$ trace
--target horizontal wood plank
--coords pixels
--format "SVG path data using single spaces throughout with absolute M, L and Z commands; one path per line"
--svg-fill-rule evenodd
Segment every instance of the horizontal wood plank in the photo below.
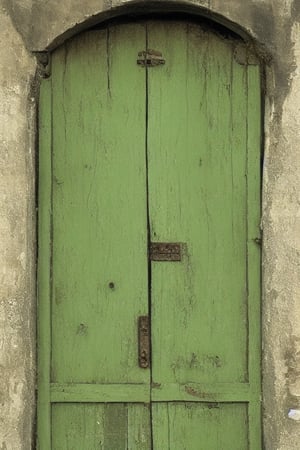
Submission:
M 146 384 L 69 384 L 65 384 L 51 383 L 51 403 L 60 402 L 101 402 L 105 403 L 109 402 L 113 403 L 118 402 L 129 402 L 134 403 L 139 402 L 148 403 L 150 400 L 150 386 Z
M 184 384 L 165 384 L 161 385 L 157 384 L 152 384 L 152 401 L 156 402 L 173 401 L 206 402 L 246 402 L 250 401 L 252 393 L 249 384 L 243 383 L 227 383 L 207 384 L 188 383 Z
M 150 402 L 150 386 L 145 384 L 63 384 L 53 383 L 51 386 L 51 402 L 98 402 L 102 403 L 113 402 L 126 402 L 137 403 L 141 402 L 146 403 Z M 193 383 L 185 384 L 153 384 L 151 398 L 152 402 L 180 401 L 201 402 L 249 402 L 254 394 L 249 385 L 250 384 L 238 383 L 201 384 Z

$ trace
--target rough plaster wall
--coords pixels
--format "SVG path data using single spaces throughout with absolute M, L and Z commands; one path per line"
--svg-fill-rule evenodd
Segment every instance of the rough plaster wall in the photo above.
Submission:
M 300 450 L 300 423 L 286 418 L 289 408 L 300 409 L 300 259 L 300 139 L 299 135 L 300 125 L 300 24 L 296 21 L 292 26 L 291 37 L 294 48 L 295 69 L 291 74 L 289 92 L 282 105 L 282 117 L 276 117 L 276 105 L 272 105 L 272 122 L 268 134 L 269 145 L 265 163 L 264 223 L 265 249 L 264 267 L 265 275 L 265 320 L 264 329 L 266 346 L 265 351 L 265 379 L 267 396 L 265 406 L 265 410 L 270 449 L 291 450 Z
M 169 9 L 183 11 L 192 9 L 196 14 L 204 13 L 209 15 L 213 13 L 222 16 L 241 26 L 255 36 L 259 37 L 260 41 L 266 43 L 270 48 L 274 48 L 273 41 L 277 39 L 273 25 L 274 15 L 277 11 L 290 10 L 290 5 L 293 0 L 184 0 L 90 0 L 86 2 L 79 0 L 50 0 L 46 2 L 42 0 L 4 0 L 14 20 L 17 29 L 21 32 L 28 47 L 33 50 L 40 51 L 60 41 L 60 36 L 64 33 L 71 34 L 80 29 L 80 25 L 84 23 L 84 28 L 89 24 L 97 23 L 101 19 L 119 14 L 123 7 L 123 12 L 129 11 L 128 6 L 132 7 L 130 11 L 134 8 L 146 13 L 150 9 L 155 10 Z
M 300 423 L 286 418 L 289 408 L 300 408 L 300 232 L 300 116 L 300 0 L 190 0 L 165 2 L 161 0 L 90 0 L 86 2 L 79 0 L 0 0 L 13 21 L 14 29 L 2 10 L 1 15 L 0 39 L 7 44 L 0 49 L 0 77 L 3 97 L 0 103 L 1 158 L 0 163 L 0 225 L 3 237 L 0 251 L 2 276 L 0 312 L 0 393 L 0 449 L 30 449 L 31 415 L 34 373 L 31 356 L 34 343 L 32 329 L 34 318 L 31 307 L 34 290 L 32 282 L 33 247 L 32 190 L 33 168 L 30 153 L 33 134 L 28 126 L 32 105 L 29 94 L 33 64 L 25 50 L 40 51 L 53 47 L 69 36 L 103 19 L 137 8 L 141 11 L 174 9 L 202 13 L 228 23 L 233 28 L 247 33 L 254 38 L 258 50 L 267 62 L 266 114 L 265 119 L 266 135 L 264 175 L 263 216 L 262 222 L 264 234 L 263 277 L 264 393 L 264 437 L 266 450 L 300 450 Z M 21 34 L 23 44 L 15 29 Z
M 31 449 L 34 390 L 34 368 L 33 364 L 34 332 L 33 306 L 34 302 L 34 266 L 33 233 L 34 229 L 33 198 L 33 161 L 34 149 L 32 143 L 33 134 L 29 128 L 32 115 L 32 103 L 28 98 L 32 75 L 35 69 L 33 59 L 26 51 L 20 37 L 13 27 L 10 19 L 0 8 L 0 62 L 0 188 L 0 290 L 0 450 Z

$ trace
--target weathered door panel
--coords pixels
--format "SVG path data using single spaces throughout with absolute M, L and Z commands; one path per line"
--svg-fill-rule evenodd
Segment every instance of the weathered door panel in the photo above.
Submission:
M 149 407 L 142 404 L 131 404 L 127 403 L 123 404 L 116 403 L 112 404 L 95 404 L 89 403 L 83 404 L 72 403 L 68 404 L 54 404 L 52 415 L 53 425 L 52 446 L 53 450 L 135 450 L 149 450 L 151 446 Z
M 106 448 L 104 449 L 147 448 L 147 437 L 150 433 L 149 410 L 141 405 L 150 401 L 150 369 L 141 370 L 138 365 L 137 317 L 148 314 L 147 212 L 145 145 L 146 123 L 145 71 L 136 70 L 136 48 L 143 48 L 145 40 L 145 26 L 135 24 L 88 32 L 68 42 L 53 54 L 51 79 L 46 81 L 42 88 L 40 173 L 46 183 L 40 191 L 40 236 L 39 277 L 40 282 L 39 331 L 40 348 L 39 363 L 39 414 L 38 429 L 40 450 Z M 81 433 L 83 429 L 95 429 L 95 437 Z M 100 447 L 101 435 L 106 437 Z M 128 419 L 129 432 L 124 425 Z M 134 401 L 142 404 L 133 406 Z
M 172 403 L 153 404 L 152 421 L 153 419 L 153 436 L 154 448 L 158 450 L 168 449 L 177 450 L 245 450 L 249 448 L 248 443 L 247 405 L 241 403 L 237 404 L 227 403 L 229 404 L 181 403 L 172 402 Z
M 140 370 L 137 364 L 137 343 L 136 320 L 139 315 L 148 314 L 148 299 L 146 170 L 144 148 L 145 138 L 145 74 L 136 69 L 136 46 L 143 46 L 145 39 L 144 26 L 130 25 L 121 29 L 117 27 L 86 33 L 67 44 L 53 56 L 53 158 L 53 186 L 52 327 L 52 383 L 144 383 L 149 381 L 149 370 Z
M 247 86 L 246 67 L 237 64 L 233 57 L 232 44 L 210 33 L 201 31 L 197 25 L 175 23 L 167 26 L 154 24 L 155 32 L 149 29 L 149 46 L 161 49 L 168 63 L 158 70 L 149 70 L 148 78 L 149 90 L 148 156 L 149 164 L 149 199 L 151 223 L 151 240 L 182 242 L 186 245 L 182 263 L 152 263 L 152 322 L 153 380 L 160 383 L 213 382 L 233 382 L 240 383 L 248 381 L 247 358 L 247 209 L 246 183 L 247 163 Z
M 191 22 L 154 20 L 131 24 L 113 25 L 78 35 L 53 53 L 51 78 L 43 83 L 41 91 L 40 132 L 39 320 L 39 401 L 38 433 L 40 450 L 145 450 L 256 450 L 260 448 L 260 252 L 258 245 L 260 206 L 260 68 L 239 39 L 223 36 Z M 148 262 L 149 241 L 182 243 L 182 260 L 174 262 Z M 148 315 L 151 320 L 151 365 L 147 369 L 139 367 L 138 317 Z M 137 65 L 138 53 L 148 48 L 161 52 L 166 64 L 147 68 Z
M 260 388 L 257 376 L 260 372 L 259 305 L 260 270 L 253 271 L 253 266 L 259 268 L 260 249 L 255 240 L 259 235 L 259 142 L 260 130 L 259 97 L 259 68 L 238 62 L 234 53 L 244 54 L 244 63 L 247 56 L 246 48 L 238 41 L 227 39 L 201 29 L 196 24 L 160 22 L 148 24 L 148 46 L 161 51 L 166 62 L 164 66 L 148 70 L 148 189 L 151 240 L 157 242 L 183 242 L 183 258 L 181 262 L 151 262 L 152 401 L 230 402 L 231 408 L 222 405 L 222 411 L 231 411 L 232 416 L 239 415 L 240 406 L 231 402 L 244 402 L 243 415 L 247 413 L 246 402 L 253 409 L 249 428 L 257 430 L 250 438 L 251 448 L 259 448 L 260 409 L 259 404 Z M 248 420 L 239 419 L 243 425 L 243 435 L 248 436 Z M 199 411 L 195 405 L 194 421 L 205 406 L 199 404 Z M 254 98 L 257 105 L 255 112 L 249 111 Z M 208 443 L 200 448 L 220 448 Z M 250 86 L 248 81 L 254 77 L 256 82 Z M 224 444 L 224 448 L 232 449 L 232 444 Z M 159 416 L 159 406 L 155 405 L 156 411 Z

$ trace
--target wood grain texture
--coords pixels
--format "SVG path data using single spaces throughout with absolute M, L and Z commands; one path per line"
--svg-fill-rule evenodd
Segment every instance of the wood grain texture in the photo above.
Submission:
M 255 241 L 259 236 L 260 204 L 260 148 L 261 130 L 260 69 L 253 59 L 247 66 L 247 47 L 234 38 L 225 38 L 192 22 L 151 20 L 138 23 L 115 25 L 85 33 L 68 41 L 53 54 L 51 80 L 43 83 L 41 94 L 40 123 L 41 129 L 39 243 L 39 414 L 38 427 L 40 450 L 117 450 L 121 449 L 136 450 L 257 450 L 261 449 L 260 372 L 260 248 Z M 141 369 L 138 364 L 137 318 L 148 314 L 151 320 L 151 369 Z M 148 262 L 148 236 L 152 242 L 182 242 L 182 262 Z M 137 65 L 137 54 L 148 47 L 162 52 L 166 65 L 146 69 Z M 235 56 L 237 48 L 244 56 L 243 61 Z M 52 417 L 52 444 L 50 435 Z
M 153 428 L 153 436 L 154 448 L 158 450 L 244 450 L 248 449 L 247 415 L 247 406 L 244 404 L 234 404 L 230 403 L 226 404 L 212 404 L 178 403 L 171 403 L 153 404 L 152 408 Z
M 261 395 L 261 359 L 259 356 L 261 353 L 261 300 L 261 246 L 257 244 L 256 239 L 261 237 L 260 225 L 261 209 L 261 175 L 260 171 L 261 157 L 259 150 L 261 146 L 261 104 L 260 67 L 256 64 L 248 66 L 247 80 L 248 84 L 247 123 L 248 123 L 247 136 L 248 157 L 247 164 L 247 187 L 248 243 L 247 247 L 248 255 L 248 306 L 249 328 L 249 377 L 254 400 L 249 405 L 249 435 L 250 449 L 261 448 L 262 444 Z
M 252 399 L 252 392 L 249 385 L 245 383 L 218 383 L 206 384 L 192 383 L 180 384 L 176 383 L 156 384 L 152 385 L 151 397 L 152 401 L 158 402 L 173 401 L 205 402 L 209 401 L 214 402 L 224 402 L 228 401 L 247 402 Z
M 145 384 L 85 384 L 81 383 L 79 384 L 71 383 L 69 384 L 51 384 L 51 401 L 54 402 L 131 402 L 136 402 L 148 403 L 150 400 L 150 387 L 149 383 Z
M 194 25 L 173 23 L 167 26 L 154 24 L 155 30 L 149 27 L 149 47 L 160 48 L 166 59 L 166 65 L 158 71 L 149 70 L 149 122 L 148 129 L 149 197 L 151 224 L 151 239 L 157 241 L 186 242 L 186 252 L 182 264 L 171 263 L 167 264 L 152 263 L 152 318 L 153 380 L 158 383 L 175 382 L 248 382 L 247 355 L 247 219 L 246 172 L 247 152 L 246 131 L 247 79 L 244 66 L 239 65 L 233 61 L 233 44 L 200 30 Z
M 57 404 L 53 406 L 53 429 L 55 430 L 52 437 L 53 445 L 52 450 L 149 450 L 151 446 L 149 416 L 149 405 L 121 404 Z
M 259 248 L 255 242 L 255 236 L 259 236 L 260 198 L 260 74 L 258 65 L 239 64 L 233 56 L 237 42 L 223 39 L 199 29 L 195 24 L 166 24 L 151 23 L 148 27 L 148 47 L 160 50 L 167 62 L 158 71 L 148 70 L 149 120 L 148 124 L 149 198 L 151 229 L 151 240 L 165 242 L 182 242 L 186 244 L 182 263 L 152 263 L 151 313 L 152 317 L 152 377 L 154 384 L 152 400 L 189 400 L 189 395 L 199 400 L 247 402 L 249 407 L 243 410 L 249 421 L 249 436 L 246 420 L 243 427 L 243 444 L 239 443 L 236 448 L 249 448 L 255 450 L 261 448 L 260 414 L 260 273 Z M 209 444 L 209 438 L 202 448 L 219 448 L 216 442 Z M 221 448 L 232 449 L 232 443 L 225 438 Z M 223 383 L 231 386 L 231 392 L 218 389 Z M 177 438 L 170 439 L 172 450 Z M 231 415 L 239 414 L 239 406 Z M 204 389 L 209 382 L 211 389 Z M 244 384 L 245 389 L 237 387 Z M 161 430 L 163 440 L 165 431 Z
M 74 39 L 53 55 L 53 99 L 55 112 L 53 130 L 53 284 L 52 313 L 52 382 L 105 383 L 142 383 L 149 381 L 149 370 L 140 370 L 137 364 L 137 317 L 148 313 L 146 180 L 145 169 L 145 71 L 136 67 L 136 48 L 144 45 L 145 37 L 144 27 L 137 25 L 128 25 L 87 33 Z
M 51 141 L 52 127 L 51 80 L 43 80 L 40 90 L 39 125 L 39 183 L 38 198 L 39 202 L 38 217 L 38 283 L 37 287 L 38 299 L 38 319 L 37 323 L 38 351 L 38 393 L 37 404 L 38 408 L 37 427 L 37 447 L 39 450 L 50 449 L 51 418 L 50 391 L 50 364 L 51 342 L 51 322 L 50 318 L 51 292 L 51 215 L 52 211 L 51 196 Z

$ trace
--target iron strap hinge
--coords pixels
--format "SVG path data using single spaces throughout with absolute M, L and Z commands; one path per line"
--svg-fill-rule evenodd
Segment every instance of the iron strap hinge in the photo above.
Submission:
M 148 49 L 145 51 L 140 51 L 138 54 L 137 64 L 142 66 L 145 67 L 152 67 L 165 64 L 165 60 L 163 59 L 162 54 L 161 52 L 154 50 Z
M 138 316 L 138 346 L 139 346 L 138 350 L 139 356 L 138 354 L 139 367 L 145 369 L 150 367 L 150 325 L 149 316 Z

